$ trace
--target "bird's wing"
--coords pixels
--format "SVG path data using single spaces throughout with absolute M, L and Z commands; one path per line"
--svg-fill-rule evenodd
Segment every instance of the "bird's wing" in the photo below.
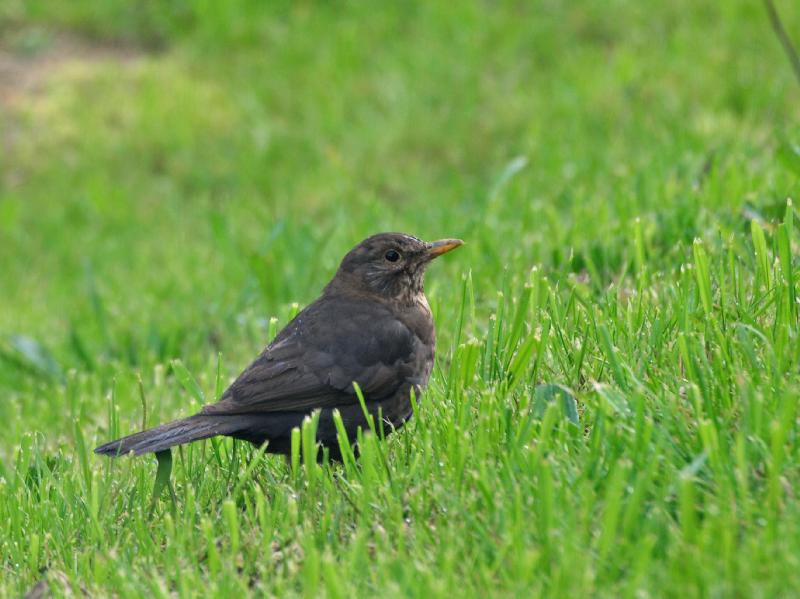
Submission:
M 358 401 L 353 385 L 354 381 L 358 383 L 367 401 L 388 397 L 394 393 L 409 379 L 413 377 L 424 351 L 418 338 L 400 321 L 373 305 L 354 304 L 349 302 L 338 305 L 323 300 L 312 305 L 300 314 L 277 336 L 275 340 L 228 388 L 219 402 L 204 408 L 204 413 L 244 413 L 298 411 L 352 404 Z

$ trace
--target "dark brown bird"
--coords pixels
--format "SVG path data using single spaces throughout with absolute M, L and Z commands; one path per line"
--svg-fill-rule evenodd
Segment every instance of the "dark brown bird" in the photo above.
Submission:
M 323 290 L 322 296 L 299 313 L 225 391 L 217 403 L 204 406 L 198 414 L 101 445 L 94 452 L 112 456 L 158 452 L 174 446 L 223 434 L 259 445 L 267 442 L 267 452 L 289 454 L 292 429 L 301 425 L 304 418 L 317 409 L 320 413 L 316 439 L 330 450 L 331 457 L 340 457 L 333 416 L 334 409 L 339 411 L 351 442 L 355 440 L 358 428 L 367 429 L 367 422 L 353 384 L 360 386 L 368 411 L 377 420 L 379 412 L 389 432 L 400 428 L 411 415 L 410 392 L 419 395 L 428 382 L 434 360 L 435 328 L 423 287 L 424 272 L 431 260 L 463 244 L 462 240 L 450 239 L 427 243 L 407 234 L 381 233 L 364 240 L 346 255 L 334 277 Z

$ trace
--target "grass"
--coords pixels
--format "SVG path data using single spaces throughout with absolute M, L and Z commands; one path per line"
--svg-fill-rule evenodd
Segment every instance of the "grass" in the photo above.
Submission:
M 27 70 L 31 83 L 0 106 L 0 394 L 0 596 L 18 596 L 42 581 L 56 593 L 132 596 L 452 596 L 764 597 L 800 595 L 798 230 L 795 200 L 800 180 L 800 92 L 759 2 L 593 3 L 410 3 L 393 7 L 350 3 L 103 2 L 11 1 L 0 7 L 1 46 Z M 432 266 L 426 284 L 440 341 L 434 375 L 409 427 L 383 441 L 365 434 L 359 462 L 300 466 L 311 431 L 300 432 L 296 458 L 287 461 L 227 440 L 190 445 L 174 453 L 175 504 L 165 495 L 153 505 L 154 459 L 99 460 L 90 449 L 111 437 L 191 413 L 225 386 L 299 307 L 315 298 L 346 250 L 368 234 L 396 229 L 428 238 L 460 236 L 468 245 Z M 800 29 L 800 12 L 789 2 L 778 5 L 790 33 Z

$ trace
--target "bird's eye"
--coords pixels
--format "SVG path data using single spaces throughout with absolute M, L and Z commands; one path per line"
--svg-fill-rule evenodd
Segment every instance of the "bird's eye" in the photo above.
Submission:
M 385 259 L 391 262 L 395 262 L 400 259 L 400 254 L 395 250 L 391 249 L 393 250 L 388 250 L 385 254 Z

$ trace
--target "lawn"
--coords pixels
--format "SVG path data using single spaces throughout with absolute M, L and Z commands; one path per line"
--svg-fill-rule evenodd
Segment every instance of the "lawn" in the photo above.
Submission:
M 0 597 L 49 586 L 54 595 L 390 597 L 784 597 L 800 595 L 800 304 L 800 216 L 787 198 L 800 196 L 800 89 L 761 3 L 753 0 L 648 2 L 339 2 L 7 0 L 0 5 L 0 497 Z M 359 463 L 304 465 L 228 440 L 196 443 L 174 452 L 174 502 L 167 493 L 153 503 L 154 458 L 107 460 L 90 452 L 100 442 L 191 413 L 216 396 L 298 309 L 316 297 L 348 249 L 372 232 L 398 230 L 429 239 L 459 236 L 467 245 L 431 266 L 425 286 L 438 327 L 437 365 L 410 425 L 385 440 L 365 434 Z M 800 5 L 778 0 L 787 31 L 800 43 Z

